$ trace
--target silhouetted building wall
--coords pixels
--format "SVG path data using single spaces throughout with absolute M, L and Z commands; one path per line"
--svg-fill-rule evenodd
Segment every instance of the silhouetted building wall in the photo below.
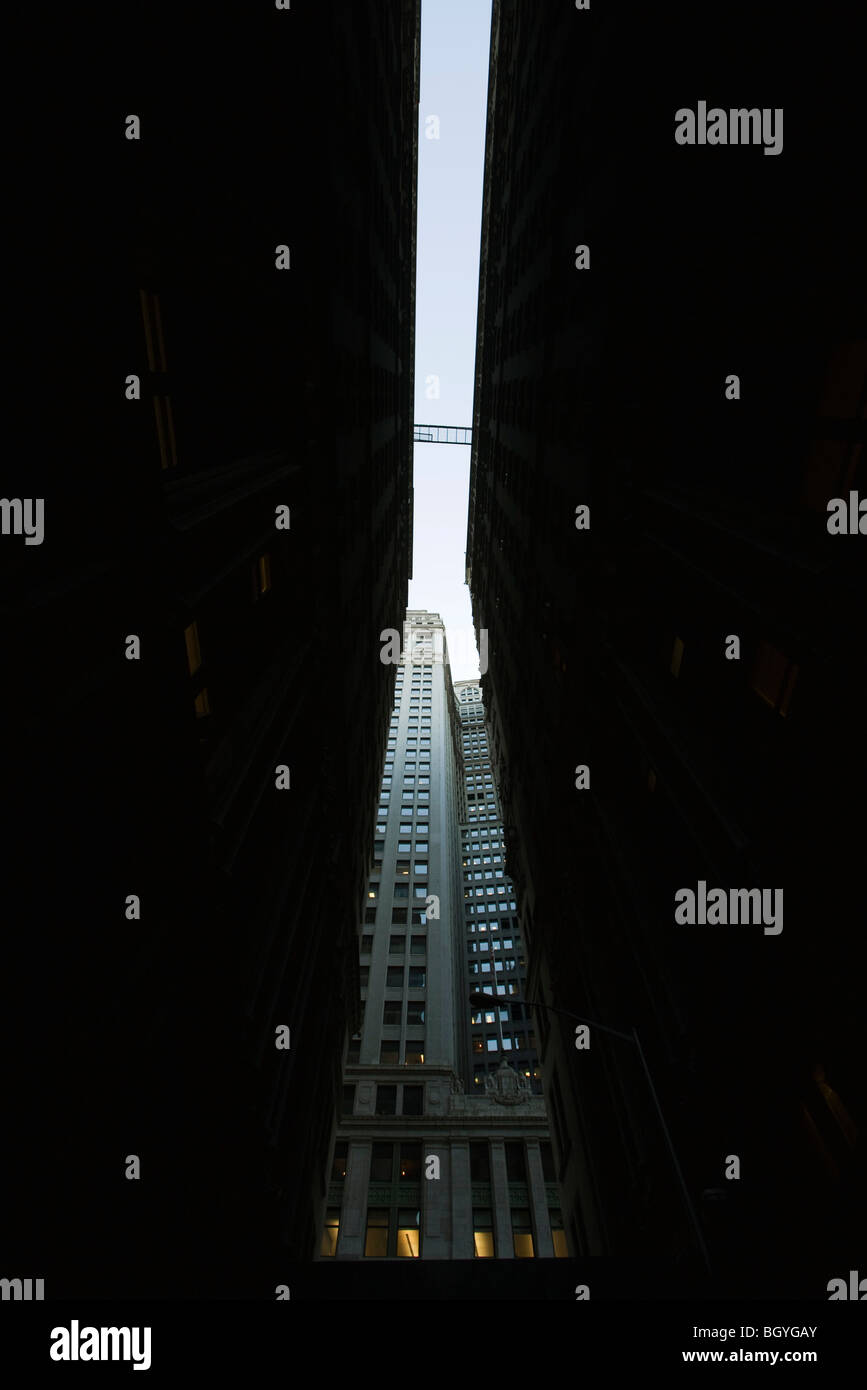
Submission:
M 416 169 L 420 7 L 416 0 L 364 1 L 184 18 L 168 5 L 126 7 L 123 44 L 104 73 L 95 21 L 80 14 L 64 58 L 76 72 L 54 88 L 45 45 L 34 43 L 35 98 L 28 134 L 44 165 L 63 271 L 33 243 L 24 282 L 34 288 L 20 342 L 31 369 L 30 456 L 20 487 L 45 499 L 45 539 L 39 549 L 2 537 L 17 566 L 12 651 L 23 697 L 14 733 L 22 748 L 17 861 L 20 904 L 10 923 L 17 1005 L 13 1033 L 22 1071 L 12 1105 L 11 1190 L 19 1193 L 20 1261 L 46 1278 L 49 1293 L 237 1295 L 272 1288 L 270 1258 L 313 1259 L 347 1018 L 358 996 L 354 924 L 365 875 L 394 674 L 379 661 L 379 631 L 403 621 L 410 570 Z M 35 386 L 55 369 L 56 388 L 37 402 Z M 141 1157 L 140 1180 L 127 1178 L 127 1154 Z M 129 635 L 140 638 L 140 659 L 127 659 Z
M 864 1090 L 856 977 L 863 962 L 858 864 L 864 817 L 851 798 L 863 779 L 863 535 L 829 533 L 829 499 L 865 493 L 865 271 L 858 240 L 865 195 L 851 184 L 865 130 L 852 57 L 858 46 L 843 6 L 831 6 L 807 31 L 786 6 L 734 7 L 712 32 L 695 6 L 572 9 L 494 0 L 467 561 L 475 625 L 489 629 L 489 671 L 482 682 L 505 818 L 517 831 L 509 866 L 526 913 L 532 997 L 628 1033 L 637 1027 L 713 1261 L 744 1271 L 756 1257 L 813 1260 L 819 1293 L 857 1247 L 864 1216 Z M 540 1011 L 536 1023 L 573 1254 L 695 1254 L 697 1244 L 634 1045 L 591 1029 L 589 1050 L 577 1050 L 574 1024 Z M 701 104 L 784 112 L 782 149 L 677 144 L 675 113 Z M 676 924 L 676 892 L 710 888 L 784 890 L 783 927 Z

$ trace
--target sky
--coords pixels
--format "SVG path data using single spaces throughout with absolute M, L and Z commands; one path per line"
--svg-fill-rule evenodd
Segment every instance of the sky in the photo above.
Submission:
M 473 400 L 491 0 L 422 0 L 418 173 L 415 395 L 415 423 L 471 426 Z M 418 444 L 414 445 L 414 517 L 413 576 L 409 588 L 409 607 L 437 611 L 445 622 L 453 680 L 478 678 L 479 670 L 468 589 L 464 581 L 470 451 L 467 446 Z M 432 377 L 438 378 L 439 397 L 432 396 Z

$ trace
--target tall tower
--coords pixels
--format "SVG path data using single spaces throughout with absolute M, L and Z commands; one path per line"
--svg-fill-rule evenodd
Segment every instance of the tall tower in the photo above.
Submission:
M 492 1071 L 488 1086 L 474 1088 L 469 1031 L 470 970 L 466 953 L 466 908 L 461 851 L 467 812 L 461 705 L 450 680 L 445 628 L 438 614 L 409 609 L 404 632 L 380 792 L 370 873 L 359 921 L 361 989 L 360 1025 L 349 1042 L 344 1073 L 342 1114 L 337 1127 L 320 1253 L 323 1258 L 439 1258 L 554 1256 L 560 1200 L 551 1167 L 544 1101 L 532 1092 L 531 1078 L 507 1066 Z
M 481 1094 L 504 1058 L 530 1083 L 533 1094 L 542 1094 L 541 1076 L 530 1009 L 520 1001 L 526 998 L 526 957 L 515 886 L 506 870 L 507 828 L 503 822 L 485 721 L 482 690 L 479 682 L 468 680 L 455 683 L 462 746 L 464 799 L 461 833 L 466 972 L 465 999 L 471 991 L 486 992 L 499 999 L 495 1010 L 468 1005 L 465 1011 L 465 1068 L 475 1094 Z

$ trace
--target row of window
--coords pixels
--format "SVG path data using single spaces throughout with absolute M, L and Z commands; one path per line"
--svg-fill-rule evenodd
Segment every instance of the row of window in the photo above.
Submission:
M 410 923 L 414 926 L 424 926 L 427 921 L 427 915 L 424 909 L 419 908 L 407 909 L 393 906 L 391 910 L 391 925 L 406 925 Z M 367 907 L 365 911 L 364 921 L 366 926 L 375 924 L 377 911 L 376 907 Z
M 493 962 L 493 972 L 498 973 L 512 973 L 524 968 L 524 957 L 518 959 L 510 958 Z M 468 972 L 474 975 L 492 973 L 492 963 L 488 961 L 469 961 L 468 966 Z
M 423 1145 L 421 1140 L 410 1139 L 397 1142 L 390 1141 L 378 1142 L 373 1145 L 371 1161 L 371 1180 L 379 1182 L 421 1181 Z M 376 1115 L 394 1115 L 398 1090 L 402 1093 L 402 1114 L 422 1114 L 424 1085 L 377 1085 Z M 526 1184 L 528 1180 L 527 1156 L 525 1142 L 519 1139 L 505 1141 L 503 1145 L 507 1182 Z M 478 1184 L 491 1182 L 491 1148 L 488 1140 L 471 1140 L 469 1148 L 471 1182 Z M 333 1183 L 343 1182 L 347 1175 L 349 1141 L 338 1141 L 335 1148 L 331 1179 Z M 543 1182 L 554 1184 L 556 1177 L 552 1146 L 548 1140 L 539 1143 Z M 350 1093 L 353 1103 L 355 1089 L 353 1085 L 344 1087 L 344 1093 Z
M 402 883 L 395 883 L 393 887 L 392 896 L 394 900 L 408 900 L 410 884 Z M 369 901 L 379 902 L 379 891 L 381 884 L 374 882 L 369 886 L 367 897 Z M 429 887 L 425 884 L 413 886 L 413 897 L 427 899 Z M 501 909 L 505 910 L 505 903 Z
M 405 965 L 388 966 L 386 970 L 386 989 L 403 989 L 405 984 L 408 989 L 417 989 L 422 990 L 426 988 L 426 966 L 414 965 L 409 966 L 409 979 L 404 981 Z M 366 985 L 368 981 L 369 966 L 361 966 L 362 985 Z M 362 945 L 362 953 L 370 954 L 371 945 Z M 372 938 L 363 939 L 372 942 Z
M 398 1144 L 386 1142 L 372 1145 L 369 1182 L 392 1187 L 393 1200 L 389 1206 L 368 1207 L 364 1251 L 367 1258 L 409 1257 L 418 1258 L 421 1254 L 420 1210 L 407 1205 L 399 1184 L 421 1181 L 423 1154 L 421 1142 L 411 1141 Z M 538 1232 L 534 1232 L 530 1207 L 512 1206 L 510 1210 L 510 1231 L 513 1255 L 517 1258 L 535 1257 Z M 496 1249 L 492 1207 L 473 1207 L 474 1252 L 477 1257 L 494 1257 L 501 1252 Z M 522 1141 L 509 1141 L 504 1145 L 508 1183 L 527 1183 L 526 1155 Z M 470 1142 L 471 1181 L 475 1183 L 491 1183 L 490 1151 L 487 1142 Z M 341 1210 L 335 1207 L 327 1210 L 320 1253 L 325 1257 L 336 1256 Z M 568 1252 L 560 1209 L 550 1208 L 548 1217 L 555 1257 L 566 1257 Z M 342 1182 L 346 1178 L 348 1145 L 345 1141 L 336 1146 L 332 1180 Z M 554 1167 L 550 1144 L 544 1142 L 540 1147 L 544 1181 L 554 1182 Z M 376 1113 L 391 1114 L 390 1109 L 379 1110 L 379 1095 Z
M 402 934 L 390 934 L 388 955 L 406 955 L 407 940 L 406 936 Z M 426 936 L 411 935 L 410 940 L 410 955 L 424 955 L 426 951 Z M 373 934 L 363 934 L 360 943 L 360 955 L 371 955 L 373 947 Z
M 486 1036 L 476 1033 L 472 1034 L 472 1049 L 474 1053 L 493 1052 L 514 1050 L 519 1051 L 527 1050 L 534 1051 L 536 1045 L 534 1032 L 526 1033 L 522 1031 L 513 1034 L 503 1033 L 501 1050 L 499 1036 Z
M 384 1026 L 395 1026 L 400 1027 L 403 1021 L 404 1001 L 400 1000 L 387 1000 L 383 1003 L 382 1022 Z M 425 1002 L 409 1001 L 406 1004 L 406 1023 L 408 1027 L 413 1026 L 423 1025 L 425 1021 Z

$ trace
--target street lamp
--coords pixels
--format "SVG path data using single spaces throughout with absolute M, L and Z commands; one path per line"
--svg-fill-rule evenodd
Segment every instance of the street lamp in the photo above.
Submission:
M 698 1219 L 662 1109 L 636 1027 L 629 1032 L 597 1023 L 564 1010 L 536 1001 L 529 1001 L 510 996 L 511 1002 L 559 1014 L 572 1020 L 633 1044 L 636 1048 L 672 1162 L 674 1167 L 706 1271 L 710 1276 L 711 1272 L 710 1258 Z M 491 997 L 488 993 L 480 991 L 470 991 L 470 1005 L 484 1006 Z

